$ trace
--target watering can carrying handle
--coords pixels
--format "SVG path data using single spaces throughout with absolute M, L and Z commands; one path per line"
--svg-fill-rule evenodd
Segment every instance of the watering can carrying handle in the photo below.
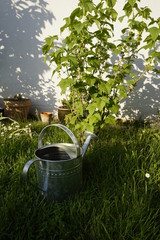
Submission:
M 31 165 L 36 161 L 41 161 L 37 159 L 32 159 L 28 161 L 25 165 L 23 169 L 23 176 L 26 182 L 31 185 L 35 187 L 35 185 L 30 182 L 28 176 L 28 172 Z
M 65 131 L 71 139 L 75 146 L 77 158 L 78 157 L 80 156 L 80 147 L 77 139 L 71 131 L 65 126 L 61 124 L 52 124 L 50 125 L 49 125 L 44 128 L 43 129 L 40 133 L 39 137 L 38 138 L 38 148 L 42 147 L 43 145 L 42 139 L 44 134 L 45 130 L 50 127 L 57 127 Z

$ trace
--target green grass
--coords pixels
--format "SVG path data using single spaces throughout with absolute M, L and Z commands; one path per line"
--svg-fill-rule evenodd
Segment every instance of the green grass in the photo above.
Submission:
M 83 183 L 81 192 L 61 203 L 55 202 L 52 203 L 47 201 L 32 187 L 26 184 L 21 173 L 26 162 L 34 157 L 34 152 L 37 148 L 38 136 L 44 126 L 39 122 L 32 122 L 31 127 L 32 135 L 32 139 L 27 133 L 23 132 L 18 136 L 10 138 L 2 136 L 0 139 L 1 143 L 0 150 L 0 239 L 24 240 L 49 239 L 65 240 L 102 239 L 123 240 L 140 239 L 147 240 L 151 239 L 156 240 L 160 239 L 159 225 L 160 221 L 160 147 L 159 141 L 160 137 L 160 131 L 156 129 L 142 126 L 131 126 L 129 130 L 125 125 L 105 128 L 99 133 L 99 138 L 96 142 L 92 142 L 83 160 Z M 59 138 L 54 131 L 53 140 L 55 141 Z M 151 174 L 148 179 L 145 175 L 146 173 Z M 60 139 L 65 137 L 61 135 Z

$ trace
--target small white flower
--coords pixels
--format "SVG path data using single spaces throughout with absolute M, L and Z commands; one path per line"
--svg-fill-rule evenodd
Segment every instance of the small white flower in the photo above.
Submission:
M 3 131 L 7 131 L 7 128 L 5 127 L 4 126 Z
M 148 178 L 150 178 L 150 174 L 149 173 L 145 173 L 145 177 Z
M 13 135 L 18 136 L 20 135 L 20 133 L 16 133 Z

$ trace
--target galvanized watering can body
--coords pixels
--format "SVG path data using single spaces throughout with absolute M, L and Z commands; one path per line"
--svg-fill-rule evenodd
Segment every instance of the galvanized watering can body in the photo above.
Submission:
M 80 190 L 82 182 L 82 159 L 91 139 L 98 137 L 94 134 L 89 132 L 84 132 L 87 138 L 82 148 L 80 147 L 76 138 L 72 132 L 65 126 L 60 124 L 53 124 L 45 127 L 41 132 L 39 136 L 38 143 L 38 148 L 35 152 L 35 159 L 29 160 L 25 165 L 23 169 L 23 175 L 26 181 L 30 183 L 29 179 L 28 174 L 29 169 L 34 162 L 36 165 L 37 182 L 37 186 L 42 195 L 49 200 L 55 200 L 62 201 L 72 194 L 76 193 Z M 45 132 L 49 127 L 57 127 L 62 129 L 68 134 L 71 139 L 73 143 L 57 143 L 49 145 L 43 146 L 43 141 L 42 143 L 43 136 Z

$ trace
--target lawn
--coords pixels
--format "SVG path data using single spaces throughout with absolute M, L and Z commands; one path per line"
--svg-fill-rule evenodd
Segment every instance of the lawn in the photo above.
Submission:
M 81 191 L 67 200 L 61 203 L 55 202 L 49 202 L 41 196 L 36 188 L 26 184 L 21 173 L 26 162 L 34 157 L 34 152 L 37 148 L 38 140 L 38 136 L 44 125 L 39 121 L 33 121 L 27 126 L 21 123 L 20 127 L 22 131 L 17 130 L 13 135 L 13 126 L 9 122 L 6 126 L 2 126 L 2 130 L 0 140 L 0 216 L 0 240 L 6 240 L 10 239 L 15 240 L 57 239 L 55 240 L 87 240 L 91 239 L 96 240 L 123 240 L 140 239 L 147 240 L 151 239 L 156 240 L 160 240 L 159 222 L 160 224 L 160 171 L 159 167 L 160 161 L 160 132 L 157 127 L 151 127 L 147 125 L 127 125 L 107 126 L 99 133 L 98 140 L 91 143 L 83 160 L 83 182 Z M 55 142 L 59 138 L 55 134 L 54 138 Z M 31 176 L 35 173 L 33 169 Z

